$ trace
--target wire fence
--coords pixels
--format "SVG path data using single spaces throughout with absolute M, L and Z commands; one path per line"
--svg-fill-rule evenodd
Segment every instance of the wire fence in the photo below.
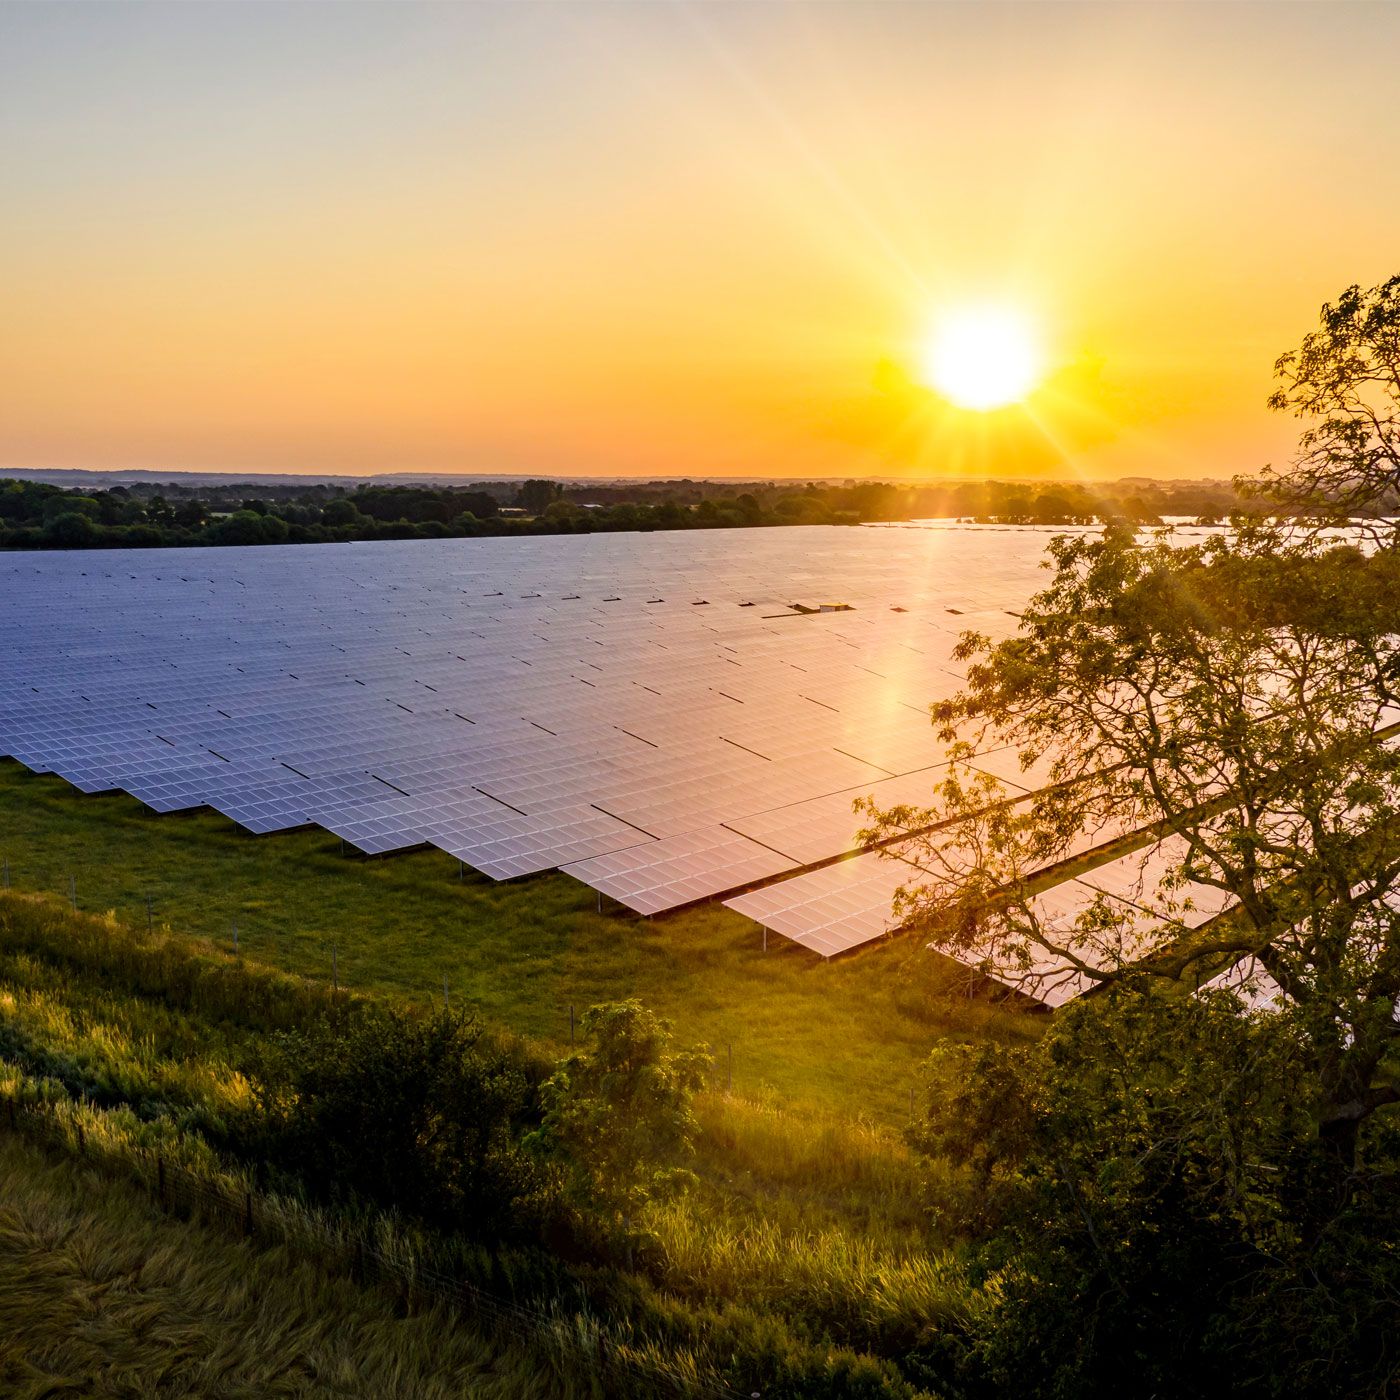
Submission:
M 499 1335 L 537 1348 L 595 1378 L 606 1396 L 662 1397 L 673 1400 L 758 1400 L 760 1391 L 736 1391 L 718 1377 L 672 1365 L 617 1340 L 594 1317 L 560 1304 L 540 1307 L 498 1294 L 433 1262 L 412 1249 L 385 1250 L 365 1226 L 327 1220 L 293 1200 L 235 1180 L 198 1172 L 158 1151 L 127 1148 L 118 1152 L 90 1139 L 72 1105 L 6 1098 L 0 1128 L 51 1150 L 73 1154 L 110 1176 L 139 1186 L 171 1217 L 215 1224 L 252 1241 L 294 1247 L 327 1271 L 347 1274 L 357 1283 L 393 1294 L 409 1310 L 439 1305 Z

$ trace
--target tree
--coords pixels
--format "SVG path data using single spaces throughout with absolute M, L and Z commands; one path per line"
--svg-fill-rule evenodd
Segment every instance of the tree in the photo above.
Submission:
M 264 517 L 251 510 L 241 509 L 226 517 L 212 521 L 206 528 L 205 534 L 212 542 L 222 545 L 254 545 L 266 542 Z
M 969 678 L 962 696 L 934 707 L 934 718 L 961 761 L 975 748 L 1011 744 L 1049 785 L 1019 805 L 995 782 L 958 763 L 929 809 L 874 813 L 872 840 L 923 829 L 894 849 L 922 865 L 899 900 L 902 916 L 930 928 L 934 944 L 1004 981 L 1042 991 L 1051 981 L 1075 989 L 1155 978 L 1197 983 L 1235 960 L 1255 956 L 1286 994 L 1308 1043 L 1317 1129 L 1343 1179 L 1355 1169 L 1359 1124 L 1400 1097 L 1391 1069 L 1400 1031 L 1400 753 L 1376 735 L 1400 713 L 1400 549 L 1369 553 L 1265 520 L 1240 521 L 1232 535 L 1187 548 L 1119 526 L 1093 538 L 1058 538 L 1052 546 L 1053 581 L 1024 612 L 1019 635 L 999 644 L 968 634 L 958 648 Z M 1038 872 L 1121 830 L 1155 847 L 1160 866 L 1135 904 L 1103 896 L 1067 924 L 1048 917 L 1036 896 Z M 1385 329 L 1388 304 L 1347 294 L 1343 322 Z M 1306 492 L 1313 446 L 1354 441 L 1337 426 L 1305 438 L 1305 464 L 1295 486 Z M 1354 472 L 1384 472 L 1385 445 L 1352 460 Z M 1219 918 L 1203 922 L 1192 906 L 1233 906 Z M 1305 346 L 1306 374 L 1321 375 L 1317 352 Z M 1315 400 L 1324 412 L 1347 400 L 1334 395 Z M 1334 496 L 1339 479 L 1313 482 Z M 1378 421 L 1358 407 L 1361 427 Z
M 1351 513 L 1393 508 L 1400 493 L 1400 275 L 1366 291 L 1353 283 L 1334 303 L 1322 306 L 1319 329 L 1306 335 L 1299 350 L 1283 355 L 1275 365 L 1279 386 L 1270 398 L 1270 407 L 1308 420 L 1295 461 L 1286 472 L 1269 471 L 1255 489 L 1271 498 L 1305 510 Z
M 327 502 L 322 509 L 321 518 L 324 524 L 335 527 L 358 525 L 367 521 L 368 517 L 364 516 L 351 500 L 344 498 L 337 498 Z
M 479 491 L 454 491 L 450 492 L 447 509 L 449 515 L 456 513 L 469 513 L 478 520 L 488 520 L 497 516 L 499 509 L 498 502 L 490 493 Z
M 544 1119 L 535 1144 L 567 1162 L 572 1195 L 581 1208 L 598 1211 L 613 1224 L 626 1226 L 648 1199 L 680 1190 L 691 1178 L 679 1164 L 690 1154 L 697 1127 L 691 1108 L 691 1095 L 701 1087 L 711 1059 L 705 1049 L 672 1050 L 670 1025 L 635 1000 L 596 1005 L 583 1014 L 582 1029 L 594 1044 L 564 1060 L 543 1087 Z
M 579 525 L 586 518 L 586 513 L 581 507 L 561 499 L 555 499 L 542 512 L 542 519 L 551 526 L 569 528 Z
M 913 1145 L 945 1164 L 935 1205 L 947 1218 L 949 1201 L 963 1201 L 979 1240 L 974 1261 L 991 1285 L 966 1357 L 962 1394 L 1057 1396 L 1114 1395 L 1130 1377 L 1132 1394 L 1211 1397 L 1227 1373 L 1231 1395 L 1383 1395 L 1394 1363 L 1391 1315 L 1400 1278 L 1388 1231 L 1375 1227 L 1400 1205 L 1394 1155 L 1386 1172 L 1367 1176 L 1350 1200 L 1310 1195 L 1313 1104 L 1297 1087 L 1309 1084 L 1307 1045 L 1286 1017 L 1244 1018 L 1227 992 L 1185 997 L 1121 988 L 1066 1009 L 1033 1045 L 943 1045 L 930 1062 L 925 1108 L 909 1132 Z M 1321 1204 L 1325 1228 L 1299 1226 Z
M 61 512 L 50 520 L 44 528 L 43 537 L 47 544 L 61 548 L 80 548 L 93 546 L 100 542 L 101 531 L 88 514 L 74 510 Z
M 563 488 L 559 483 L 544 479 L 531 479 L 522 483 L 517 492 L 516 504 L 534 516 L 542 516 L 551 504 L 563 499 Z
M 77 514 L 96 522 L 101 515 L 101 503 L 96 499 L 87 495 L 65 493 L 52 496 L 46 500 L 43 507 L 43 520 L 46 525 L 51 524 L 63 515 Z
M 970 665 L 966 692 L 934 709 L 948 741 L 1012 744 L 1050 780 L 1034 799 L 1013 805 L 998 782 L 955 763 L 933 809 L 877 813 L 875 837 L 946 823 L 902 843 L 930 878 L 913 881 L 901 900 L 902 917 L 930 924 L 936 944 L 1005 981 L 1039 990 L 1056 982 L 1082 988 L 1143 975 L 1200 981 L 1232 958 L 1255 955 L 1292 998 L 1311 1035 L 1319 1081 L 1319 1126 L 1350 1162 L 1358 1121 L 1398 1096 L 1382 1069 L 1399 1032 L 1394 1013 L 1400 987 L 1400 797 L 1400 752 L 1375 738 L 1395 700 L 1398 563 L 1388 552 L 1369 560 L 1352 550 L 1278 553 L 1278 541 L 1139 546 L 1130 528 L 1053 544 L 1056 578 L 1025 610 L 1019 635 L 997 646 L 969 635 L 959 649 Z M 1142 894 L 1157 916 L 1103 896 L 1067 927 L 1046 916 L 1036 896 L 1036 873 L 1119 831 L 1170 838 L 1164 872 Z M 1232 900 L 1234 912 L 1196 932 L 1192 905 Z

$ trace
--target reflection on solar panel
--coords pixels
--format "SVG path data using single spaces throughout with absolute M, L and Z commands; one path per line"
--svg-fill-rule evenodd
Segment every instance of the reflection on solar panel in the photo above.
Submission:
M 1288 996 L 1255 956 L 1246 956 L 1203 984 L 1201 990 L 1220 989 L 1231 991 L 1251 1012 L 1262 1013 L 1276 1011 L 1288 1005 Z
M 1184 931 L 1196 928 L 1228 909 L 1231 900 L 1216 888 L 1189 881 L 1163 905 L 1157 883 L 1184 858 L 1184 845 L 1174 837 L 1102 863 L 1081 876 L 1063 881 L 1029 900 L 1031 910 L 1053 940 L 1092 967 L 1107 971 L 1113 961 L 1129 959 L 1144 950 L 1147 940 L 1169 924 Z M 828 958 L 875 940 L 897 927 L 891 909 L 895 891 L 905 884 L 918 885 L 919 870 L 896 849 L 872 852 L 806 872 L 724 901 L 726 906 Z M 1002 978 L 1022 992 L 1054 1007 L 1095 985 L 1093 977 L 1068 969 L 1047 954 L 1044 960 Z M 1121 917 L 1119 934 L 1108 940 L 1082 937 L 1075 921 L 1101 898 Z M 1110 830 L 1096 834 L 1094 849 L 1109 845 L 1121 832 Z
M 368 854 L 431 843 L 497 880 L 558 867 L 647 915 L 747 888 L 859 849 L 853 799 L 928 805 L 948 757 L 926 710 L 962 684 L 954 647 L 967 628 L 1004 638 L 1038 585 L 1045 531 L 813 528 L 229 549 L 15 553 L 0 556 L 0 752 L 88 791 L 124 789 L 159 812 L 210 805 L 253 833 L 317 824 Z M 899 866 L 861 855 L 734 899 L 732 904 L 827 956 L 885 932 Z M 1024 791 L 1044 777 L 1004 751 L 976 759 Z M 850 610 L 811 614 L 793 606 L 834 599 Z
M 570 874 L 642 914 L 648 915 L 691 903 L 737 887 L 766 879 L 795 868 L 796 862 L 718 825 L 637 845 L 563 868 Z
M 1159 888 L 1163 878 L 1185 860 L 1187 848 L 1184 838 L 1172 836 L 1151 846 L 1095 868 L 1079 877 L 1085 884 L 1168 921 L 1193 929 L 1222 913 L 1233 901 L 1224 891 L 1197 881 L 1188 881 L 1164 900 Z
M 946 765 L 902 775 L 728 820 L 726 826 L 782 853 L 800 865 L 814 864 L 860 848 L 859 833 L 871 825 L 871 819 L 852 810 L 856 798 L 871 797 L 885 810 L 901 804 L 919 807 L 931 805 L 936 787 L 946 775 Z
M 828 958 L 880 937 L 894 927 L 892 904 L 897 888 L 918 878 L 919 870 L 905 862 L 868 852 L 724 901 L 726 906 Z

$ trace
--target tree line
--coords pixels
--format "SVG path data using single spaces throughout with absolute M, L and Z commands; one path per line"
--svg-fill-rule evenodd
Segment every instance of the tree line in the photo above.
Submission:
M 19 549 L 246 545 L 804 525 L 837 525 L 944 518 L 1003 524 L 1085 524 L 1103 520 L 1153 525 L 1170 516 L 1215 523 L 1245 505 L 1232 485 L 1209 482 L 1165 485 L 1146 482 L 1034 484 L 985 482 L 915 484 L 878 482 L 793 484 L 692 482 L 580 485 L 542 479 L 464 486 L 366 484 L 350 490 L 326 485 L 114 486 L 108 489 L 67 489 L 47 483 L 0 478 L 0 548 Z

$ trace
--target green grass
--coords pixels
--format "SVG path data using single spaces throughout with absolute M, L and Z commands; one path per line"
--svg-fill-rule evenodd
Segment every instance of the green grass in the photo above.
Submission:
M 935 1238 L 927 1213 L 929 1168 L 891 1128 L 859 1117 L 785 1106 L 772 1094 L 755 1098 L 711 1089 L 695 1101 L 700 1133 L 695 1190 L 645 1209 L 638 1222 L 652 1240 L 644 1275 L 617 1275 L 614 1284 L 647 1300 L 635 1334 L 624 1331 L 623 1345 L 674 1364 L 692 1364 L 691 1342 L 721 1324 L 765 1355 L 775 1346 L 798 1366 L 819 1366 L 832 1343 L 847 1350 L 839 1364 L 888 1355 L 889 1344 L 914 1345 L 926 1331 L 962 1333 L 981 1298 L 959 1267 L 955 1241 Z M 216 1146 L 228 1114 L 250 1104 L 249 1061 L 268 1032 L 318 1015 L 331 1004 L 329 989 L 177 932 L 132 930 L 106 915 L 73 914 L 56 896 L 0 893 L 0 1103 L 46 1103 L 66 1149 L 107 1167 L 106 1175 L 152 1181 L 154 1155 L 228 1188 L 236 1199 L 257 1184 L 246 1163 L 221 1158 Z M 706 1364 L 729 1364 L 725 1342 Z M 747 1365 L 764 1364 L 746 1350 Z
M 388 1296 L 324 1272 L 292 1249 L 251 1245 L 212 1227 L 163 1217 L 143 1192 L 9 1136 L 0 1143 L 0 1384 L 0 1392 L 14 1400 L 62 1396 L 158 1396 L 285 1397 L 388 1396 L 426 1400 L 473 1396 L 488 1400 L 524 1400 L 541 1395 L 586 1396 L 594 1393 L 589 1380 L 477 1334 L 461 1320 L 433 1310 L 406 1313 Z
M 939 1038 L 1034 1036 L 1037 1018 L 958 996 L 946 965 L 910 939 L 890 940 L 829 964 L 775 936 L 764 952 L 758 928 L 716 904 L 646 921 L 623 911 L 566 876 L 551 874 L 500 884 L 466 871 L 441 852 L 425 849 L 373 860 L 343 853 L 337 838 L 313 829 L 256 838 L 214 812 L 157 815 L 125 795 L 84 795 L 63 781 L 6 761 L 0 764 L 0 850 L 15 888 L 66 895 L 72 877 L 80 908 L 144 928 L 146 894 L 153 896 L 156 923 L 229 946 L 236 920 L 242 949 L 259 960 L 305 976 L 330 979 L 333 944 L 342 985 L 421 999 L 440 998 L 445 977 L 453 998 L 551 1050 L 568 1044 L 569 1009 L 633 995 L 673 1021 L 681 1040 L 707 1042 L 717 1054 L 719 1083 L 726 1080 L 731 1045 L 735 1092 L 804 1110 L 864 1116 L 892 1125 L 904 1122 L 918 1065 Z

